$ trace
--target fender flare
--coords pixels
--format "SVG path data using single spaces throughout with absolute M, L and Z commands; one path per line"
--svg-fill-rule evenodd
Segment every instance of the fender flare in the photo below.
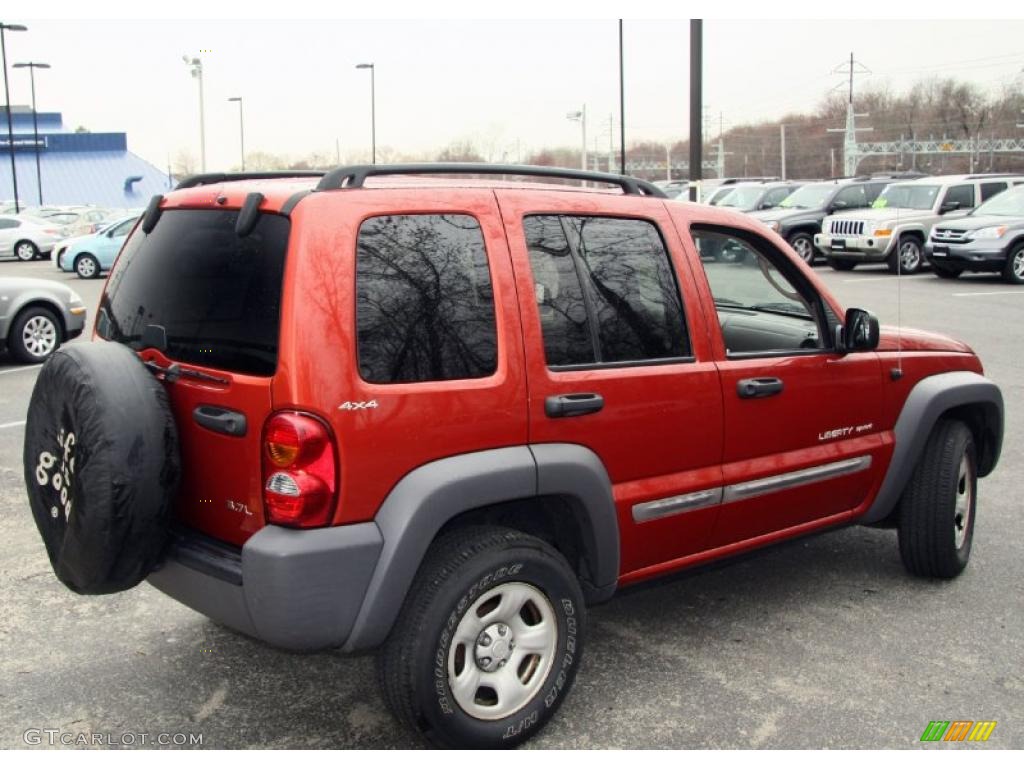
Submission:
M 985 377 L 971 371 L 960 371 L 933 375 L 922 380 L 914 386 L 907 398 L 894 428 L 894 451 L 885 477 L 874 501 L 858 523 L 876 523 L 887 517 L 895 507 L 924 449 L 925 444 L 939 418 L 947 411 L 961 406 L 977 406 L 981 409 L 984 444 L 979 446 L 979 478 L 988 475 L 998 462 L 1003 436 L 1004 411 L 1002 394 L 998 386 Z
M 387 496 L 374 519 L 383 539 L 383 545 L 344 650 L 348 652 L 366 650 L 379 646 L 389 634 L 431 542 L 447 522 L 467 511 L 493 504 L 552 494 L 565 495 L 580 527 L 587 569 L 600 598 L 610 597 L 617 583 L 619 564 L 618 524 L 609 478 L 603 465 L 593 452 L 579 445 L 549 444 L 493 449 L 450 457 L 425 464 L 403 477 Z

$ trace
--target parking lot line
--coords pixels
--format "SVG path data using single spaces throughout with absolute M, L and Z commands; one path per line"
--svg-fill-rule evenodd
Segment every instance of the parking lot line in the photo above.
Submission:
M 24 366 L 15 368 L 7 370 L 0 371 L 0 375 L 4 375 L 16 373 L 29 370 L 33 370 L 41 367 L 41 364 L 36 364 L 38 365 Z
M 969 292 L 953 293 L 952 295 L 956 297 L 985 296 L 1006 295 L 1024 295 L 1024 291 L 1020 290 L 1006 290 L 1004 291 L 976 292 Z
M 22 421 L 12 422 L 7 423 L 3 424 L 0 424 L 0 430 L 4 429 L 17 427 L 25 425 L 27 421 L 23 420 Z

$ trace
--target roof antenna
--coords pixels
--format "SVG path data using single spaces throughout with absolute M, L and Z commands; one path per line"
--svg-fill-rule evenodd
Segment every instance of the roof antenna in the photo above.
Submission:
M 900 218 L 900 208 L 897 204 L 894 233 L 896 237 L 897 275 L 897 333 L 896 366 L 890 370 L 891 380 L 897 381 L 903 377 L 901 341 L 902 326 L 901 313 L 902 281 L 902 256 L 899 232 Z

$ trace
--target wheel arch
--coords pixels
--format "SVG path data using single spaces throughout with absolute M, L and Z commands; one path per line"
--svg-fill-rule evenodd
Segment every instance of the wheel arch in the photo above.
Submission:
M 869 524 L 883 522 L 893 511 L 924 449 L 926 442 L 939 418 L 956 418 L 965 422 L 972 432 L 978 452 L 978 477 L 990 474 L 998 462 L 1003 438 L 1003 398 L 998 386 L 979 374 L 968 371 L 959 371 L 932 375 L 918 382 L 908 395 L 894 429 L 894 451 L 885 477 L 874 501 L 859 522 Z
M 546 444 L 488 450 L 441 459 L 415 469 L 400 480 L 385 499 L 375 519 L 384 543 L 344 650 L 349 651 L 368 650 L 381 644 L 387 637 L 431 543 L 444 531 L 475 524 L 499 524 L 544 538 L 561 550 L 576 570 L 589 602 L 607 599 L 614 591 L 619 569 L 618 523 L 608 474 L 595 453 L 579 445 Z

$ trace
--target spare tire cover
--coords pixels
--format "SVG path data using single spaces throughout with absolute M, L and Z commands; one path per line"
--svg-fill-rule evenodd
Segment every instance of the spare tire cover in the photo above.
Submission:
M 62 346 L 42 367 L 34 388 L 27 417 L 24 451 L 24 474 L 31 510 L 57 577 L 70 589 L 81 594 L 107 594 L 137 586 L 155 567 L 168 541 L 170 521 L 180 473 L 177 432 L 165 390 L 130 348 L 109 341 Z

